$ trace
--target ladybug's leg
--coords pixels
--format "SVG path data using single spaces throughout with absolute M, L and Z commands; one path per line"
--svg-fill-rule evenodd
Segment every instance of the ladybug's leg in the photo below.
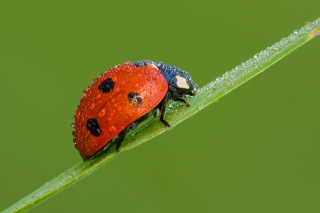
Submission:
M 129 131 L 135 129 L 141 121 L 139 120 L 135 120 L 137 121 L 132 122 L 129 126 L 120 133 L 119 132 L 118 138 L 119 138 L 117 142 L 116 151 L 117 152 L 118 152 L 120 151 L 120 147 L 122 142 L 126 136 Z
M 186 106 L 189 107 L 190 107 L 190 104 L 185 100 L 181 98 L 176 98 L 172 100 L 180 102 L 185 103 Z
M 118 151 L 119 153 L 121 144 L 125 137 L 127 133 L 126 129 L 124 130 L 120 133 L 119 132 L 118 138 L 119 136 L 119 139 L 117 143 L 116 150 L 117 153 Z
M 171 126 L 165 119 L 164 121 L 165 110 L 166 112 L 166 107 L 169 97 L 168 99 L 168 95 L 166 95 L 163 99 L 161 103 L 160 104 L 160 121 L 166 126 L 170 128 Z
M 120 133 L 118 134 L 118 138 L 117 142 L 116 151 L 118 152 L 120 151 L 120 147 L 122 142 L 126 136 L 128 132 L 136 128 L 141 122 L 145 120 L 152 115 L 153 111 L 152 110 L 150 111 L 135 121 L 133 122 L 126 128 Z
M 156 116 L 157 118 L 158 113 L 158 109 L 156 109 L 153 114 L 155 118 Z

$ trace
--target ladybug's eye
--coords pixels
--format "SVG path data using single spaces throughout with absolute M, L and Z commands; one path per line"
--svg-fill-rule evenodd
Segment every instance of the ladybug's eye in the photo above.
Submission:
M 187 89 L 189 89 L 189 86 L 185 78 L 181 77 L 180 75 L 176 75 L 175 77 L 177 81 L 176 84 L 178 88 Z

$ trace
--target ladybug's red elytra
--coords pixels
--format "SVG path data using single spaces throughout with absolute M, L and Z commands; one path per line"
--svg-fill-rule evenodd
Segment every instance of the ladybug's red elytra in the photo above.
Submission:
M 188 95 L 193 96 L 196 94 L 197 86 L 193 81 L 188 73 L 179 69 L 174 66 L 166 65 L 161 62 L 144 61 L 131 63 L 127 61 L 122 64 L 122 66 L 118 65 L 114 68 L 110 68 L 107 72 L 102 73 L 98 78 L 93 80 L 92 84 L 84 91 L 84 95 L 81 99 L 72 124 L 73 129 L 74 143 L 84 161 L 91 159 L 97 156 L 113 141 L 117 142 L 116 151 L 119 152 L 121 143 L 129 131 L 137 127 L 138 124 L 150 116 L 160 111 L 160 120 L 165 126 L 170 127 L 170 125 L 164 118 L 167 103 L 169 99 L 184 103 L 189 108 L 189 104 L 182 98 Z

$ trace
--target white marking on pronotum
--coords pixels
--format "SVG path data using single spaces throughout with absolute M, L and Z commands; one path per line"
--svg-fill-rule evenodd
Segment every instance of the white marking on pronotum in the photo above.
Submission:
M 177 75 L 175 76 L 177 81 L 176 85 L 180 88 L 187 89 L 189 89 L 189 85 L 187 83 L 186 79 L 180 76 L 181 75 Z

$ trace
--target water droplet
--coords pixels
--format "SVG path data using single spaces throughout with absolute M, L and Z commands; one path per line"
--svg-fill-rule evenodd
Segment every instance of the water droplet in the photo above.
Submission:
M 120 90 L 120 88 L 118 87 L 117 88 L 116 87 L 114 91 L 116 92 L 119 92 Z
M 139 88 L 140 84 L 139 83 L 136 83 L 136 85 L 135 83 L 133 87 L 136 89 Z
M 95 104 L 93 102 L 92 105 L 91 104 L 90 108 L 92 111 L 95 107 Z
M 123 81 L 119 84 L 124 85 L 125 83 L 125 81 Z
M 106 113 L 106 109 L 105 108 L 101 109 L 101 110 L 98 115 L 99 117 L 103 117 L 105 114 Z
M 111 121 L 113 119 L 110 117 L 106 120 Z
M 117 129 L 113 126 L 110 126 L 109 129 L 110 132 L 115 132 L 116 130 Z
M 119 112 L 122 111 L 122 107 L 120 105 L 117 109 Z
M 112 101 L 114 104 L 115 100 L 116 99 L 111 99 L 111 103 Z
M 117 81 L 117 76 L 113 76 L 115 77 L 112 77 L 112 81 L 115 82 Z

